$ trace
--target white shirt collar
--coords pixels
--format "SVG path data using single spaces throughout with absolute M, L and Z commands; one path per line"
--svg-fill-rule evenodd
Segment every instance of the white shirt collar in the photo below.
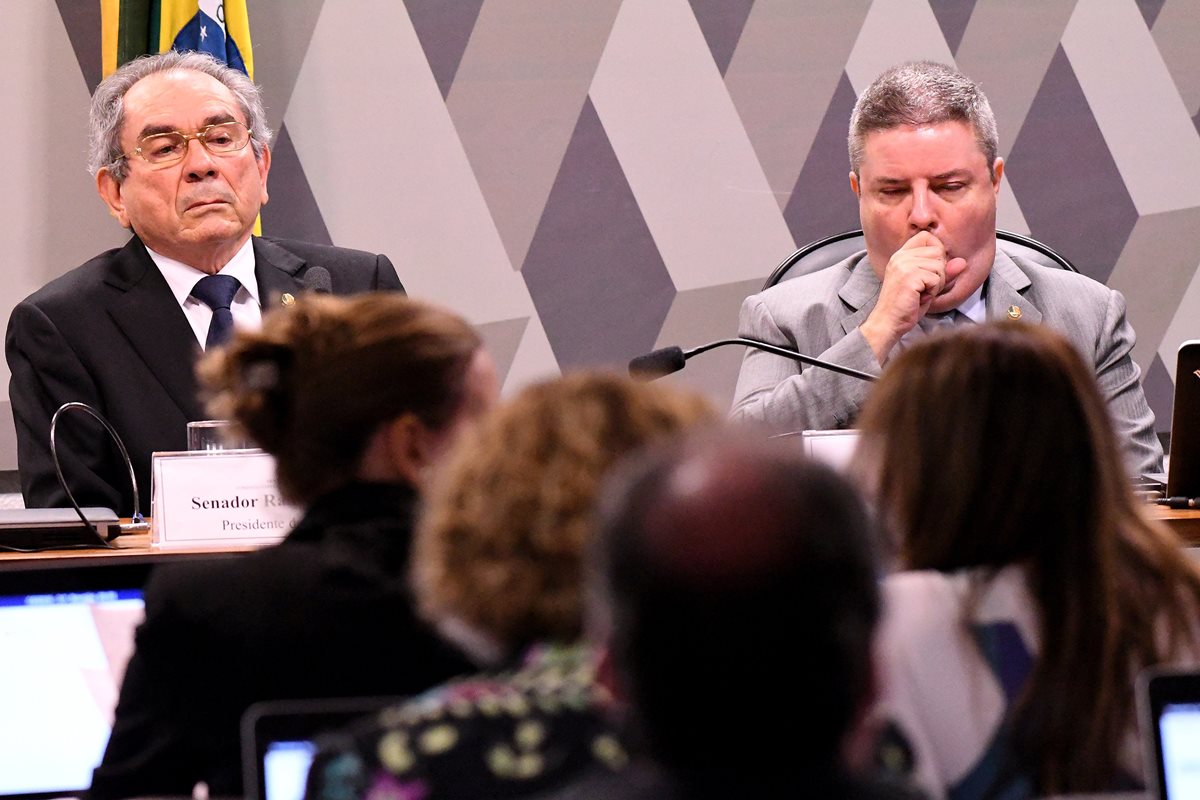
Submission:
M 197 281 L 207 273 L 156 252 L 147 246 L 146 250 L 166 281 L 181 308 L 186 304 Z M 252 244 L 253 237 L 249 237 L 243 245 L 225 265 L 220 269 L 218 274 L 230 275 L 238 279 L 256 305 L 260 305 L 258 284 L 255 275 L 255 259 Z
M 986 304 L 983 295 L 984 287 L 986 284 L 986 279 L 976 290 L 957 307 L 957 311 L 971 320 L 976 323 L 982 323 L 986 321 Z

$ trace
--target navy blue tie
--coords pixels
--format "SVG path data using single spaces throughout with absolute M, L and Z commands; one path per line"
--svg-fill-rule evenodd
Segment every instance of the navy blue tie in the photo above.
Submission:
M 227 275 L 207 275 L 198 281 L 190 294 L 209 307 L 213 313 L 206 340 L 205 350 L 224 344 L 230 337 L 233 329 L 233 319 L 230 307 L 234 297 L 241 285 L 237 278 Z

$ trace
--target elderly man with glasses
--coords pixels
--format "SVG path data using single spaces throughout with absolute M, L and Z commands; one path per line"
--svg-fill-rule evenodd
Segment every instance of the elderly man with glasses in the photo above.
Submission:
M 89 166 L 111 215 L 134 235 L 124 248 L 103 253 L 34 293 L 13 310 L 6 339 L 23 495 L 30 508 L 68 505 L 57 478 L 49 438 L 51 416 L 64 403 L 77 400 L 93 406 L 112 423 L 128 447 L 141 493 L 141 509 L 134 509 L 127 468 L 101 428 L 84 415 L 63 420 L 57 431 L 57 450 L 67 482 L 79 504 L 113 508 L 123 515 L 148 511 L 151 452 L 186 449 L 186 422 L 204 418 L 192 370 L 203 348 L 220 345 L 235 327 L 257 327 L 263 309 L 288 302 L 303 289 L 349 293 L 372 290 L 404 290 L 387 257 L 338 248 L 251 236 L 260 208 L 266 203 L 271 139 L 259 90 L 246 76 L 202 54 L 171 52 L 131 61 L 100 84 L 92 99 Z

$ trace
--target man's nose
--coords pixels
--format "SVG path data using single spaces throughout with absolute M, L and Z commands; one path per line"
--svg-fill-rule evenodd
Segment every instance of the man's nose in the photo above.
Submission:
M 910 227 L 914 232 L 922 230 L 934 230 L 937 226 L 937 217 L 934 209 L 933 198 L 927 188 L 913 188 L 911 196 L 911 205 L 909 213 L 909 221 Z
M 187 142 L 184 160 L 184 168 L 186 179 L 190 181 L 198 181 L 213 176 L 217 173 L 215 158 L 197 137 Z

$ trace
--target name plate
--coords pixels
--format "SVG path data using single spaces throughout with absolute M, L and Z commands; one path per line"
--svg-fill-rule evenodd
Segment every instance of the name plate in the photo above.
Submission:
M 219 451 L 154 452 L 152 464 L 152 542 L 159 547 L 219 547 L 234 544 L 258 545 L 274 543 L 284 538 L 300 519 L 302 510 L 284 501 L 275 481 L 275 463 L 273 457 L 258 449 Z
M 776 435 L 769 438 L 783 440 L 790 443 L 798 443 L 803 449 L 805 455 L 832 468 L 836 471 L 845 474 L 853 458 L 857 446 L 860 433 L 857 429 L 843 429 L 841 430 L 807 430 L 800 432 L 790 432 Z
M 842 430 L 808 430 L 803 432 L 805 451 L 810 458 L 823 463 L 842 473 L 846 472 L 853 458 L 858 442 L 860 434 L 857 429 L 846 429 Z

